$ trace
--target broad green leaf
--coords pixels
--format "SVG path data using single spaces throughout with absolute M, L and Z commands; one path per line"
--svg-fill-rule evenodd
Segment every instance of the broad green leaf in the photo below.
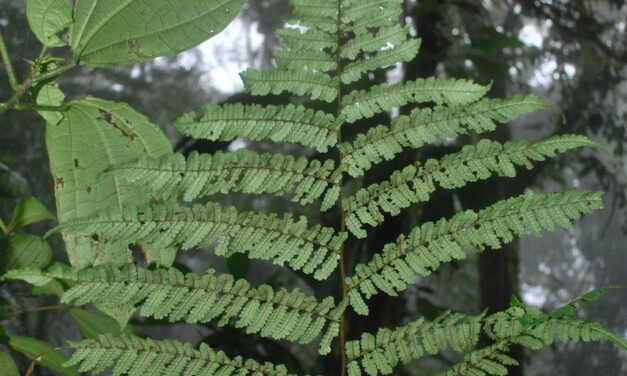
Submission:
M 3 273 L 9 270 L 23 268 L 42 268 L 46 266 L 50 263 L 52 256 L 52 250 L 48 243 L 38 236 L 27 234 L 19 234 L 0 240 L 0 271 Z
M 40 201 L 33 197 L 27 197 L 18 203 L 13 211 L 11 219 L 7 227 L 8 234 L 19 228 L 42 221 L 49 220 L 55 220 L 56 218 L 54 214 L 43 205 Z
M 51 47 L 60 47 L 65 45 L 66 43 L 58 37 L 58 33 L 70 25 L 72 18 L 71 9 L 67 0 L 27 0 L 27 16 L 30 27 L 39 40 L 46 46 Z
M 14 361 L 10 355 L 4 352 L 0 352 L 0 370 L 2 370 L 2 376 L 20 376 L 18 369 Z
M 59 124 L 48 123 L 46 130 L 46 140 L 55 190 L 58 218 L 61 223 L 68 220 L 91 215 L 113 207 L 121 208 L 128 204 L 139 205 L 147 202 L 148 197 L 141 194 L 140 187 L 127 184 L 111 173 L 101 177 L 101 173 L 115 165 L 128 163 L 142 157 L 157 158 L 172 151 L 170 143 L 162 131 L 145 117 L 127 105 L 93 98 L 88 98 L 70 104 Z M 128 257 L 128 249 L 117 245 L 107 245 L 89 237 L 65 236 L 66 246 L 71 264 L 79 268 L 93 264 L 109 262 L 126 262 Z
M 78 373 L 75 367 L 64 367 L 63 364 L 70 359 L 68 356 L 57 350 L 51 345 L 42 341 L 33 338 L 21 336 L 9 336 L 9 346 L 15 351 L 22 354 L 32 360 L 37 360 L 37 364 L 41 365 L 67 376 L 78 376 Z
M 55 83 L 42 86 L 37 92 L 35 101 L 40 105 L 57 106 L 62 104 L 65 98 L 64 94 Z M 49 124 L 57 125 L 63 118 L 63 113 L 58 111 L 37 111 Z
M 60 298 L 66 290 L 60 282 L 56 280 L 53 280 L 42 286 L 33 286 L 32 290 L 32 294 L 35 296 L 50 295 L 54 295 Z
M 102 334 L 111 334 L 116 336 L 122 333 L 120 326 L 115 320 L 104 314 L 96 312 L 91 312 L 77 308 L 72 308 L 68 311 L 74 319 L 84 337 L 87 338 L 97 339 Z
M 175 54 L 196 46 L 222 30 L 236 17 L 245 0 L 190 0 L 182 1 L 160 0 L 77 0 L 74 10 L 74 23 L 71 29 L 71 46 L 75 52 L 77 61 L 83 64 L 98 66 L 121 64 L 150 60 L 158 56 Z

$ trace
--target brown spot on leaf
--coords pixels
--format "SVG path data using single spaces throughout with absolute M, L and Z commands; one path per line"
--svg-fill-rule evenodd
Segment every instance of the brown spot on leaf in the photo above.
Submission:
M 76 159 L 74 159 L 74 167 L 77 168 L 79 167 L 79 161 Z
M 63 177 L 55 177 L 54 179 L 55 185 L 57 188 L 61 188 L 64 187 L 64 181 Z
M 86 192 L 89 193 L 91 193 L 92 189 L 92 188 L 89 184 L 86 188 Z
M 106 111 L 102 109 L 98 109 L 100 115 L 97 119 L 101 121 L 103 121 L 109 124 L 116 129 L 122 133 L 124 137 L 128 138 L 132 141 L 136 138 L 136 134 L 125 129 L 119 126 L 113 119 L 113 117 L 111 113 Z

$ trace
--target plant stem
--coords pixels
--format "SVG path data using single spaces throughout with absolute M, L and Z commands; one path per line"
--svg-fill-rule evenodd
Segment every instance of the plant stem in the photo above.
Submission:
M 346 376 L 347 370 L 347 358 L 345 346 L 346 342 L 346 315 L 344 310 L 340 320 L 340 327 L 339 340 L 341 360 L 341 376 Z M 337 0 L 337 39 L 336 62 L 337 75 L 340 76 L 342 71 L 342 63 L 340 54 L 342 42 L 341 17 L 342 19 L 342 0 Z M 340 250 L 340 269 L 342 292 L 342 300 L 346 299 L 347 293 L 345 255 L 345 246 L 343 244 Z M 346 232 L 346 215 L 342 203 L 344 194 L 343 187 L 343 176 L 340 180 L 339 206 L 340 216 L 340 232 Z M 337 105 L 336 116 L 341 116 L 342 103 L 341 99 L 342 95 L 342 84 L 340 79 L 337 89 Z M 342 131 L 340 126 L 337 133 L 337 145 L 339 146 L 342 141 Z M 341 168 L 343 160 L 343 156 L 341 152 L 339 154 L 339 168 Z
M 37 307 L 18 310 L 11 312 L 9 312 L 5 317 L 4 315 L 4 319 L 8 319 L 22 314 L 29 313 L 46 311 L 55 310 L 64 310 L 69 308 L 71 306 L 64 304 L 60 304 L 56 305 L 44 306 Z
M 0 32 L 0 54 L 6 70 L 11 88 L 15 91 L 17 91 L 19 86 L 16 74 L 15 73 L 4 39 Z

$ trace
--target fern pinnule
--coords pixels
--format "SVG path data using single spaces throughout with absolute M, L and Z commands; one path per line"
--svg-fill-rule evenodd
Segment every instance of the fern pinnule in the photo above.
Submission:
M 284 365 L 275 365 L 269 362 L 261 363 L 251 359 L 244 359 L 240 356 L 232 358 L 228 356 L 223 352 L 214 350 L 202 342 L 198 349 L 194 349 L 191 344 L 172 340 L 161 340 L 143 339 L 135 336 L 125 335 L 114 337 L 110 335 L 102 335 L 97 339 L 90 339 L 79 341 L 71 341 L 69 346 L 76 350 L 67 365 L 80 365 L 79 371 L 99 374 L 113 366 L 111 376 L 125 375 L 130 376 L 192 376 L 215 375 L 227 376 L 256 375 L 279 376 L 296 376 L 288 372 Z
M 600 323 L 574 317 L 574 308 L 571 304 L 546 314 L 541 314 L 533 310 L 528 310 L 521 307 L 510 307 L 507 311 L 495 313 L 484 320 L 484 330 L 495 342 L 491 345 L 471 352 L 465 355 L 464 360 L 445 371 L 441 376 L 471 376 L 475 375 L 496 376 L 504 376 L 508 374 L 507 366 L 518 365 L 516 360 L 507 355 L 513 345 L 519 345 L 536 351 L 557 341 L 568 342 L 580 342 L 603 341 L 612 342 L 627 350 L 627 341 L 613 333 Z
M 260 154 L 246 150 L 235 152 L 219 152 L 212 155 L 193 152 L 186 158 L 181 154 L 170 154 L 158 159 L 142 159 L 132 163 L 115 168 L 111 173 L 135 185 L 146 187 L 150 193 L 167 200 L 176 199 L 180 196 L 187 202 L 219 193 L 241 192 L 249 194 L 263 194 L 267 193 L 281 196 L 293 191 L 291 201 L 306 205 L 322 197 L 324 211 L 335 204 L 339 195 L 341 174 L 331 159 L 321 162 L 317 160 L 309 160 L 304 157 L 297 158 L 289 155 L 273 154 Z
M 364 75 L 370 72 L 396 64 L 399 62 L 405 62 L 410 61 L 417 56 L 421 43 L 419 39 L 408 39 L 396 45 L 391 45 L 372 56 L 350 63 L 344 68 L 340 77 L 343 84 L 349 84 L 359 80 Z
M 489 87 L 479 85 L 465 79 L 454 79 L 442 80 L 433 78 L 421 79 L 405 82 L 393 84 L 381 84 L 366 90 L 355 90 L 342 97 L 342 108 L 341 113 L 348 124 L 358 120 L 371 117 L 410 103 L 434 103 L 439 105 L 458 106 L 475 102 L 485 95 Z
M 367 33 L 369 29 L 378 28 L 397 24 L 402 14 L 402 0 L 351 0 L 342 2 L 343 10 L 341 20 L 344 29 L 351 31 L 357 35 Z
M 313 148 L 320 152 L 325 152 L 337 142 L 338 123 L 333 115 L 296 105 L 276 106 L 247 105 L 241 104 L 227 104 L 223 105 L 206 105 L 200 119 L 196 120 L 196 114 L 192 112 L 184 115 L 174 121 L 174 127 L 182 133 L 190 137 L 215 141 L 230 141 L 240 138 L 256 141 L 270 140 L 276 142 L 296 143 Z
M 546 194 L 528 193 L 520 196 L 500 201 L 478 212 L 468 210 L 460 213 L 449 219 L 442 219 L 435 223 L 427 222 L 416 228 L 407 236 L 402 235 L 393 243 L 387 244 L 381 254 L 376 254 L 369 263 L 356 265 L 354 276 L 347 277 L 348 297 L 351 305 L 359 314 L 368 314 L 368 308 L 363 299 L 382 292 L 394 297 L 416 281 L 415 273 L 425 276 L 438 268 L 440 264 L 465 258 L 467 252 L 478 252 L 488 247 L 499 248 L 504 244 L 513 241 L 514 236 L 523 236 L 530 232 L 537 236 L 544 230 L 551 231 L 558 227 L 568 228 L 573 220 L 602 207 L 602 194 L 578 190 L 571 190 L 560 193 Z
M 385 220 L 384 213 L 393 216 L 398 215 L 402 209 L 419 202 L 428 201 L 431 193 L 436 189 L 436 183 L 443 188 L 448 189 L 459 188 L 469 183 L 488 178 L 493 175 L 515 178 L 517 165 L 532 169 L 532 162 L 543 161 L 565 151 L 580 147 L 597 147 L 598 145 L 585 136 L 573 135 L 560 135 L 534 142 L 524 141 L 511 141 L 504 144 L 484 139 L 473 145 L 464 146 L 460 152 L 447 155 L 439 160 L 429 159 L 424 164 L 417 163 L 395 172 L 386 181 L 361 189 L 355 194 L 344 199 L 343 206 L 345 210 L 347 227 L 357 237 L 362 238 L 367 235 L 363 225 L 378 226 Z
M 481 321 L 485 315 L 469 316 L 458 314 L 445 313 L 431 322 L 427 322 L 422 318 L 392 330 L 385 328 L 379 329 L 375 336 L 369 333 L 364 333 L 359 340 L 350 341 L 345 344 L 349 363 L 349 376 L 362 376 L 362 371 L 371 376 L 392 374 L 395 367 L 400 363 L 406 364 L 421 357 L 438 354 L 450 347 L 457 352 L 463 352 L 469 350 L 478 342 L 482 324 Z
M 277 34 L 285 45 L 290 51 L 320 51 L 325 50 L 334 53 L 337 48 L 337 37 L 333 34 L 328 33 L 317 29 L 310 29 L 303 32 L 297 28 L 285 28 L 277 30 Z
M 278 265 L 287 265 L 295 270 L 300 270 L 319 279 L 326 279 L 338 265 L 340 248 L 347 236 L 346 233 L 336 233 L 334 229 L 316 225 L 309 227 L 304 216 L 296 221 L 290 214 L 280 217 L 275 214 L 260 214 L 253 212 L 238 213 L 234 207 L 223 208 L 214 202 L 203 205 L 197 204 L 190 207 L 173 204 L 154 205 L 146 207 L 117 210 L 87 218 L 81 218 L 64 222 L 50 232 L 60 231 L 78 235 L 96 236 L 105 240 L 109 239 L 129 244 L 138 242 L 149 248 L 154 246 L 160 249 L 171 246 L 180 247 L 185 250 L 218 242 L 215 251 L 218 255 L 227 256 L 237 253 L 247 253 L 250 258 L 270 261 Z
M 137 308 L 141 316 L 167 320 L 171 322 L 206 323 L 217 319 L 221 327 L 234 320 L 234 325 L 250 334 L 257 333 L 263 337 L 287 340 L 304 344 L 313 341 L 320 333 L 324 333 L 321 348 L 328 348 L 330 341 L 336 337 L 339 320 L 346 305 L 337 306 L 331 296 L 319 302 L 316 298 L 305 294 L 298 289 L 290 290 L 283 289 L 275 290 L 266 284 L 253 288 L 248 281 L 242 279 L 236 280 L 230 274 L 217 274 L 211 269 L 201 276 L 194 273 L 183 273 L 174 268 L 149 270 L 133 265 L 118 267 L 106 265 L 78 270 L 68 268 L 54 267 L 47 271 L 33 270 L 13 270 L 7 274 L 6 278 L 25 280 L 37 286 L 42 286 L 54 280 L 69 284 L 70 288 L 64 292 L 61 299 L 63 303 L 80 305 L 91 304 L 106 307 L 121 306 L 130 309 Z
M 337 86 L 336 82 L 340 79 L 321 72 L 313 72 L 302 70 L 297 71 L 291 70 L 270 69 L 261 71 L 252 69 L 248 69 L 241 74 L 245 87 L 252 95 L 263 96 L 270 94 L 278 95 L 287 92 L 300 96 L 306 96 L 313 100 L 320 100 L 331 103 L 337 98 Z
M 472 131 L 482 133 L 496 129 L 496 123 L 508 123 L 518 116 L 530 113 L 547 107 L 546 103 L 536 96 L 530 95 L 526 97 L 515 97 L 507 100 L 497 99 L 484 99 L 478 102 L 465 106 L 451 108 L 447 107 L 438 107 L 434 109 L 416 109 L 408 116 L 401 116 L 393 121 L 391 127 L 381 125 L 370 130 L 365 134 L 360 134 L 351 142 L 342 143 L 339 148 L 343 155 L 342 168 L 352 176 L 357 177 L 362 175 L 374 165 L 386 160 L 390 160 L 407 148 L 418 148 L 435 142 L 439 139 L 454 138 Z
M 410 26 L 408 25 L 402 27 L 398 25 L 392 25 L 394 26 L 382 27 L 374 34 L 369 33 L 357 35 L 355 38 L 350 39 L 342 48 L 340 52 L 341 57 L 346 59 L 353 60 L 362 52 L 369 53 L 377 52 L 389 48 L 390 45 L 394 46 L 401 44 L 407 40 L 410 30 Z

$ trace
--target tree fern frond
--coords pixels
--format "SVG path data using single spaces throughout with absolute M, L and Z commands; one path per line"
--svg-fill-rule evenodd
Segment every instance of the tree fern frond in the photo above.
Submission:
M 121 306 L 138 309 L 141 316 L 167 320 L 171 322 L 204 323 L 219 320 L 218 325 L 225 326 L 233 319 L 235 327 L 244 329 L 249 334 L 257 333 L 263 337 L 287 340 L 303 344 L 312 342 L 320 333 L 336 338 L 335 329 L 346 306 L 336 306 L 332 297 L 327 297 L 321 302 L 297 289 L 290 291 L 282 288 L 276 291 L 266 284 L 253 289 L 245 279 L 236 280 L 229 274 L 218 275 L 212 270 L 201 276 L 194 273 L 183 273 L 174 268 L 150 270 L 127 264 L 121 268 L 107 265 L 80 270 L 54 267 L 47 271 L 17 270 L 8 274 L 8 278 L 25 280 L 40 286 L 53 280 L 61 281 L 72 286 L 62 294 L 62 303 L 81 305 L 96 304 L 103 306 Z
M 342 113 L 348 123 L 352 123 L 360 119 L 369 118 L 377 114 L 411 103 L 418 103 L 433 102 L 440 105 L 445 104 L 451 106 L 455 106 L 467 104 L 477 101 L 489 90 L 489 86 L 482 86 L 463 79 L 453 79 L 443 80 L 431 78 L 392 84 L 381 84 L 366 90 L 355 90 L 342 98 Z
M 438 354 L 450 347 L 459 352 L 463 352 L 474 346 L 478 342 L 481 329 L 481 320 L 484 315 L 474 316 L 447 313 L 430 322 L 425 322 L 423 318 L 393 330 L 382 328 L 378 330 L 376 337 L 369 333 L 362 334 L 361 339 L 347 342 L 346 349 L 349 365 L 349 376 L 362 376 L 362 371 L 371 376 L 392 374 L 394 369 L 400 362 L 404 364 L 427 355 Z
M 361 176 L 364 172 L 383 160 L 391 160 L 405 148 L 418 148 L 442 138 L 450 138 L 473 131 L 481 133 L 495 129 L 497 123 L 506 123 L 512 121 L 515 117 L 533 112 L 547 107 L 546 103 L 536 96 L 532 95 L 525 97 L 515 97 L 507 100 L 497 99 L 485 99 L 467 106 L 454 108 L 440 107 L 433 110 L 427 109 L 416 109 L 408 116 L 402 116 L 393 121 L 391 128 L 382 125 L 371 129 L 367 134 L 361 134 L 351 143 L 343 143 L 339 147 L 344 157 L 343 162 L 343 169 L 355 177 Z
M 286 70 L 304 70 L 312 72 L 318 71 L 323 72 L 328 72 L 336 69 L 337 63 L 334 57 L 322 51 L 283 50 L 281 50 L 273 53 L 278 68 Z
M 320 152 L 327 152 L 329 147 L 335 146 L 340 125 L 333 115 L 300 106 L 291 105 L 283 106 L 269 106 L 234 104 L 220 105 L 209 105 L 204 108 L 204 113 L 200 119 L 196 121 L 196 114 L 192 112 L 186 114 L 174 121 L 174 126 L 177 130 L 190 137 L 215 141 L 231 141 L 237 138 L 244 138 L 256 141 L 270 140 L 276 142 L 296 143 L 313 148 Z
M 429 200 L 430 193 L 436 189 L 436 183 L 446 189 L 455 189 L 472 182 L 489 178 L 493 174 L 510 178 L 516 176 L 515 166 L 523 166 L 531 170 L 533 161 L 543 161 L 548 157 L 553 157 L 558 153 L 584 146 L 597 147 L 596 143 L 584 136 L 574 135 L 562 135 L 535 142 L 523 141 L 514 141 L 503 144 L 485 139 L 480 141 L 477 145 L 467 145 L 460 152 L 447 155 L 440 160 L 430 159 L 423 164 L 419 163 L 405 167 L 403 170 L 394 172 L 388 180 L 358 191 L 355 195 L 345 198 L 343 202 L 348 229 L 358 237 L 363 238 L 368 234 L 362 227 L 366 224 L 373 226 L 380 225 L 385 219 L 384 212 L 392 216 L 400 215 L 400 210 L 408 207 L 412 204 Z
M 67 365 L 80 365 L 79 372 L 89 372 L 93 374 L 99 374 L 113 366 L 112 376 L 126 375 L 131 376 L 159 376 L 163 375 L 174 376 L 203 376 L 208 375 L 235 376 L 245 375 L 296 376 L 289 373 L 284 365 L 275 365 L 269 362 L 261 363 L 251 359 L 246 360 L 239 356 L 232 358 L 228 357 L 224 352 L 211 349 L 207 344 L 201 343 L 198 349 L 194 349 L 192 345 L 174 340 L 161 340 L 143 339 L 135 336 L 125 335 L 114 337 L 110 335 L 102 335 L 97 339 L 92 339 L 68 342 L 75 351 Z
M 420 48 L 421 43 L 420 39 L 409 39 L 399 44 L 377 53 L 376 54 L 349 64 L 344 68 L 340 76 L 341 80 L 344 84 L 349 84 L 358 80 L 366 73 L 400 63 L 410 61 L 416 57 Z
M 186 158 L 181 154 L 170 154 L 158 159 L 143 159 L 117 168 L 111 172 L 119 177 L 139 186 L 147 187 L 151 191 L 167 199 L 182 197 L 187 202 L 218 193 L 241 192 L 252 194 L 268 194 L 281 195 L 294 191 L 291 200 L 306 206 L 324 195 L 324 203 L 329 207 L 336 203 L 339 195 L 341 175 L 341 171 L 335 168 L 333 159 L 322 162 L 301 157 L 297 158 L 290 155 L 272 154 L 260 154 L 247 150 L 242 150 L 237 152 L 219 152 L 212 155 L 193 152 Z
M 380 51 L 390 45 L 398 45 L 406 41 L 410 30 L 409 26 L 402 27 L 398 25 L 380 28 L 374 35 L 369 33 L 358 35 L 347 42 L 342 48 L 339 55 L 343 58 L 353 60 L 357 57 L 360 52 L 372 53 Z
M 403 0 L 354 0 L 343 3 L 344 7 L 342 15 L 342 22 L 348 26 L 349 30 L 353 31 L 358 35 L 367 32 L 367 29 L 381 27 L 390 26 L 398 23 L 403 11 Z
M 75 234 L 92 234 L 104 239 L 114 239 L 119 242 L 133 243 L 138 242 L 148 247 L 155 246 L 159 248 L 175 246 L 187 249 L 202 245 L 207 245 L 217 241 L 216 254 L 223 256 L 229 256 L 236 253 L 246 253 L 253 259 L 269 260 L 278 265 L 286 264 L 295 270 L 302 270 L 318 279 L 326 279 L 338 265 L 339 251 L 347 235 L 319 225 L 308 227 L 305 216 L 296 221 L 290 214 L 281 218 L 275 214 L 260 214 L 253 212 L 238 213 L 234 207 L 221 208 L 217 203 L 209 203 L 205 205 L 195 205 L 191 207 L 179 206 L 174 204 L 156 205 L 144 208 L 131 208 L 65 222 L 51 231 L 62 231 Z
M 284 92 L 288 92 L 300 96 L 307 96 L 313 100 L 319 99 L 328 102 L 333 102 L 337 97 L 337 82 L 339 79 L 320 72 L 311 72 L 303 70 L 299 71 L 294 71 L 274 69 L 269 69 L 261 71 L 252 69 L 248 69 L 241 74 L 243 80 L 246 88 L 252 95 L 262 96 L 270 94 L 278 95 Z
M 592 193 L 580 190 L 571 190 L 562 193 L 544 194 L 529 193 L 502 201 L 478 212 L 468 210 L 460 213 L 449 219 L 442 219 L 435 223 L 427 222 L 416 228 L 407 236 L 402 235 L 393 243 L 387 244 L 381 254 L 376 254 L 369 263 L 356 265 L 354 276 L 347 278 L 349 302 L 359 314 L 366 314 L 369 309 L 362 298 L 369 298 L 381 291 L 393 297 L 416 281 L 415 273 L 425 276 L 429 274 L 443 263 L 465 258 L 468 251 L 480 251 L 488 247 L 499 248 L 504 244 L 513 241 L 514 236 L 523 236 L 529 233 L 538 235 L 544 230 L 552 231 L 559 226 L 568 228 L 573 220 L 602 207 L 602 192 Z
M 333 54 L 337 49 L 337 37 L 333 34 L 314 29 L 310 29 L 304 32 L 297 28 L 286 28 L 277 30 L 277 34 L 288 48 L 293 51 L 319 51 L 326 50 Z

